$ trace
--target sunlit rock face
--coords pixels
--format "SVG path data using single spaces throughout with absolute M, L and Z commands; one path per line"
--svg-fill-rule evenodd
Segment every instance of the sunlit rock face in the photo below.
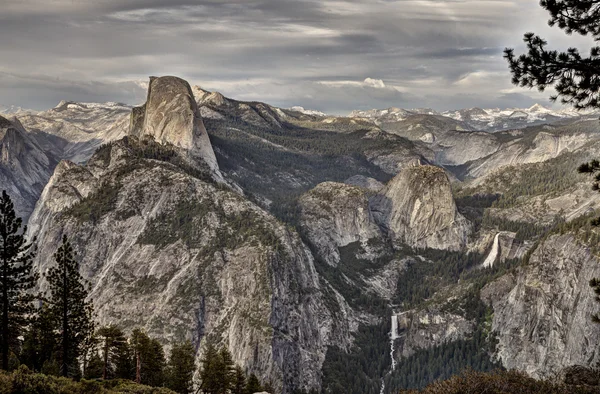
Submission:
M 368 195 L 367 190 L 354 186 L 331 182 L 326 182 L 318 185 L 300 198 L 299 203 L 301 214 L 301 225 L 304 232 L 311 244 L 316 250 L 319 256 L 331 265 L 337 265 L 340 261 L 339 248 L 354 242 L 360 242 L 364 250 L 369 250 L 369 241 L 380 238 L 379 229 L 375 223 L 369 208 Z
M 172 76 L 151 77 L 148 89 L 148 94 L 146 103 L 140 107 L 133 108 L 130 124 L 130 134 L 135 136 L 150 135 L 158 142 L 167 143 L 186 149 L 192 154 L 201 158 L 207 163 L 212 170 L 218 172 L 218 165 L 190 85 L 185 80 Z
M 504 276 L 486 286 L 482 292 L 482 297 L 494 310 L 492 330 L 496 333 L 498 341 L 497 355 L 507 369 L 518 369 L 536 377 L 543 377 L 571 365 L 593 365 L 599 358 L 595 344 L 600 340 L 600 328 L 590 317 L 599 310 L 593 291 L 589 286 L 589 279 L 600 276 L 600 259 L 591 251 L 589 246 L 579 240 L 574 234 L 555 235 L 549 237 L 537 246 L 526 264 L 513 273 Z
M 375 219 L 394 241 L 404 243 L 410 246 L 420 248 L 424 247 L 440 249 L 458 250 L 465 246 L 470 229 L 469 223 L 458 211 L 452 193 L 450 182 L 445 172 L 440 168 L 427 165 L 416 165 L 405 169 L 392 179 L 381 193 L 371 199 L 371 206 Z
M 0 191 L 5 189 L 13 201 L 17 215 L 27 221 L 44 186 L 50 177 L 56 161 L 52 155 L 46 153 L 24 128 L 20 122 L 16 119 L 9 120 L 0 116 Z

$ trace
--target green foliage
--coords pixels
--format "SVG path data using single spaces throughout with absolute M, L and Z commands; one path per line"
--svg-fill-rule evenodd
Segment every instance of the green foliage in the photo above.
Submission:
M 79 376 L 80 372 L 77 360 L 82 351 L 82 346 L 86 337 L 94 330 L 93 315 L 93 305 L 91 301 L 87 301 L 89 290 L 89 285 L 83 278 L 79 272 L 79 263 L 75 260 L 73 249 L 65 234 L 60 247 L 54 255 L 56 266 L 51 267 L 46 276 L 49 289 L 49 311 L 54 318 L 60 331 L 59 343 L 60 343 L 59 355 L 61 366 L 61 375 L 66 376 Z
M 549 87 L 553 87 L 556 93 L 550 99 L 554 101 L 560 99 L 561 103 L 571 105 L 578 109 L 600 107 L 599 97 L 600 85 L 599 71 L 600 65 L 600 47 L 591 47 L 590 57 L 583 57 L 577 48 L 571 47 L 565 52 L 546 49 L 547 41 L 530 32 L 523 37 L 529 53 L 516 56 L 513 49 L 506 48 L 503 55 L 508 62 L 512 77 L 513 84 L 524 87 L 533 88 L 543 91 Z M 575 32 L 585 35 L 590 34 L 596 42 L 600 39 L 600 9 L 596 0 L 541 0 L 540 5 L 550 13 L 551 17 L 549 21 L 550 26 L 557 26 L 568 34 Z
M 114 325 L 99 327 L 96 334 L 99 340 L 102 357 L 102 379 L 129 378 L 130 363 L 128 362 L 129 350 L 127 339 L 123 331 Z
M 181 240 L 190 248 L 204 248 L 203 255 L 212 255 L 219 250 L 236 248 L 246 243 L 256 245 L 273 246 L 275 250 L 280 250 L 281 246 L 279 239 L 270 224 L 256 212 L 249 208 L 239 212 L 226 212 L 221 205 L 208 198 L 203 200 L 183 198 L 177 201 L 171 209 L 161 212 L 153 218 L 149 220 L 145 230 L 137 240 L 142 244 L 151 244 L 162 247 Z M 204 245 L 201 237 L 206 218 L 209 213 L 216 215 L 222 223 L 219 227 L 214 228 L 216 234 L 208 245 Z
M 227 348 L 223 347 L 218 349 L 211 340 L 209 340 L 204 351 L 199 370 L 200 384 L 200 388 L 204 394 L 253 394 L 257 392 L 266 391 L 273 394 L 273 391 L 267 391 L 267 387 L 263 386 L 254 373 L 247 377 L 241 368 L 233 363 L 231 354 Z
M 345 132 L 347 125 L 331 125 L 323 129 L 324 124 L 302 126 L 284 122 L 279 126 L 259 126 L 246 122 L 241 117 L 229 116 L 222 120 L 208 119 L 203 120 L 209 132 L 221 170 L 227 173 L 250 195 L 264 197 L 272 202 L 268 205 L 269 211 L 282 221 L 293 224 L 297 221 L 297 209 L 295 201 L 300 195 L 320 183 L 326 181 L 342 181 L 351 176 L 359 174 L 375 178 L 385 182 L 392 177 L 366 159 L 367 152 L 378 150 L 392 151 L 396 148 L 405 150 L 413 144 L 401 138 L 392 137 L 388 140 L 384 140 L 366 137 L 367 131 L 364 126 L 351 125 L 349 132 Z M 267 206 L 260 197 L 255 200 L 261 205 Z
M 414 251 L 409 254 L 418 254 L 418 258 L 413 260 L 401 274 L 398 279 L 397 290 L 394 300 L 394 304 L 402 305 L 403 309 L 409 309 L 417 306 L 429 299 L 438 291 L 446 286 L 456 283 L 464 272 L 478 266 L 483 260 L 483 256 L 476 253 L 467 253 L 433 249 L 423 249 Z
M 235 375 L 233 379 L 233 383 L 231 387 L 231 393 L 234 394 L 246 394 L 246 376 L 244 372 L 241 367 L 237 366 L 236 365 L 235 371 Z
M 9 354 L 17 350 L 19 336 L 23 334 L 33 309 L 32 303 L 34 296 L 31 291 L 36 284 L 38 276 L 33 270 L 34 249 L 31 243 L 27 243 L 24 235 L 27 230 L 26 225 L 20 232 L 22 225 L 22 219 L 16 217 L 13 203 L 6 191 L 2 191 L 0 199 L 0 318 L 1 325 L 0 334 L 0 352 L 2 356 L 2 369 L 9 370 Z
M 600 254 L 600 230 L 596 224 L 595 224 L 593 219 L 597 217 L 599 213 L 597 211 L 579 217 L 568 222 L 558 222 L 553 228 L 548 231 L 547 235 L 558 234 L 564 234 L 571 233 L 579 240 L 590 247 L 593 254 Z
M 235 367 L 230 352 L 225 348 L 217 349 L 212 342 L 209 342 L 205 350 L 200 369 L 201 388 L 204 394 L 227 394 L 233 386 L 235 382 Z
M 139 382 L 151 386 L 163 386 L 165 375 L 166 362 L 163 348 L 160 342 L 155 338 L 151 338 L 144 332 L 138 329 L 134 329 L 131 336 L 131 345 L 133 352 L 132 362 L 136 367 L 136 380 L 138 380 L 138 375 L 137 366 L 139 366 Z
M 193 386 L 193 375 L 196 369 L 195 362 L 195 349 L 190 341 L 174 344 L 171 351 L 168 364 L 166 376 L 166 386 L 172 390 L 180 394 L 187 394 L 192 392 Z
M 482 226 L 489 229 L 495 229 L 499 231 L 515 232 L 515 239 L 520 242 L 527 240 L 531 240 L 536 239 L 542 236 L 555 226 L 564 220 L 560 216 L 556 218 L 554 222 L 547 225 L 543 225 L 527 222 L 518 221 L 513 221 L 491 215 L 486 211 L 483 216 L 482 222 Z
M 327 352 L 325 361 L 323 365 L 323 392 L 354 394 L 379 394 L 381 387 L 381 378 L 385 373 L 391 362 L 389 351 L 389 334 L 391 327 L 389 316 L 391 312 L 381 315 L 382 324 L 368 326 L 362 324 L 356 334 L 353 347 L 347 352 L 336 347 L 330 347 Z
M 208 342 L 202 359 L 199 374 L 201 382 L 200 387 L 203 393 L 210 394 L 218 394 L 222 391 L 227 389 L 228 382 L 221 381 L 220 377 L 221 371 L 219 370 L 220 362 L 220 356 L 218 350 L 212 342 Z
M 59 336 L 56 329 L 56 321 L 48 305 L 44 304 L 37 312 L 26 333 L 24 339 L 20 357 L 22 363 L 26 365 L 31 369 L 35 371 L 42 371 L 46 363 L 46 373 L 53 373 L 49 370 L 52 362 L 58 358 L 58 350 Z
M 469 369 L 486 372 L 501 368 L 501 366 L 490 359 L 490 343 L 486 335 L 480 327 L 469 338 L 442 344 L 443 345 L 427 349 L 419 350 L 414 354 L 405 359 L 400 360 L 396 370 L 385 378 L 387 388 L 386 392 L 393 393 L 400 389 L 408 389 L 421 388 L 437 380 L 449 378 Z
M 247 382 L 246 387 L 246 391 L 245 389 L 246 394 L 251 394 L 258 393 L 263 391 L 263 388 L 260 382 L 255 374 L 251 374 L 248 379 Z
M 580 161 L 585 160 L 588 156 L 577 153 L 568 152 L 542 163 L 535 163 L 509 167 L 502 169 L 487 181 L 486 187 L 492 188 L 502 193 L 502 197 L 492 205 L 496 208 L 508 208 L 519 205 L 524 198 L 530 196 L 536 196 L 549 194 L 555 197 L 572 188 L 585 180 L 585 176 L 577 174 L 577 168 Z
M 478 372 L 471 370 L 467 370 L 458 375 L 453 376 L 446 380 L 436 381 L 420 391 L 414 390 L 402 390 L 399 394 L 454 394 L 475 393 L 498 394 L 563 394 L 567 393 L 576 394 L 590 394 L 598 392 L 598 388 L 590 386 L 566 386 L 546 380 L 536 380 L 530 377 L 526 373 L 515 371 L 508 371 L 496 370 L 492 372 Z
M 10 373 L 0 372 L 0 391 L 4 394 L 175 394 L 174 392 L 165 388 L 155 388 L 136 384 L 130 381 L 124 380 L 95 381 L 85 380 L 81 380 L 77 382 L 68 378 L 51 376 L 33 372 L 25 366 L 21 366 L 19 369 Z
M 69 208 L 64 212 L 82 222 L 96 223 L 107 214 L 116 210 L 119 194 L 122 187 L 122 177 L 129 174 L 136 169 L 158 165 L 165 163 L 169 164 L 171 169 L 191 176 L 200 180 L 214 184 L 210 169 L 202 160 L 194 160 L 187 157 L 187 153 L 183 152 L 172 144 L 156 142 L 150 135 L 140 138 L 128 136 L 120 140 L 106 144 L 100 147 L 89 162 L 102 161 L 106 167 L 109 163 L 111 151 L 118 146 L 127 152 L 127 164 L 119 167 L 112 180 L 106 181 L 93 192 Z M 133 207 L 117 213 L 120 220 L 124 220 L 133 215 L 137 214 L 137 207 Z
M 119 191 L 122 185 L 118 182 L 104 182 L 97 190 L 89 194 L 88 196 L 72 206 L 65 211 L 70 216 L 75 217 L 78 221 L 83 222 L 97 223 L 102 217 L 115 209 Z
M 340 258 L 340 263 L 334 267 L 323 261 L 317 260 L 316 268 L 320 275 L 324 277 L 333 288 L 343 295 L 346 300 L 350 305 L 359 309 L 366 309 L 372 313 L 379 314 L 386 310 L 387 306 L 387 302 L 375 293 L 364 292 L 365 285 L 364 278 L 372 276 L 378 270 L 384 267 L 390 260 L 390 255 L 385 255 L 381 256 L 373 261 L 356 257 L 363 252 L 360 242 L 355 242 L 339 248 Z M 334 313 L 339 307 L 335 301 L 331 305 Z M 318 256 L 315 250 L 313 255 Z

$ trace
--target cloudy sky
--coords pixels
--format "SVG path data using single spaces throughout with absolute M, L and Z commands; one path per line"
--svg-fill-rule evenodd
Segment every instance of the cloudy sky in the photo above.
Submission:
M 117 101 L 132 104 L 143 102 L 148 75 L 177 75 L 208 90 L 217 90 L 235 99 L 264 101 L 282 107 L 297 105 L 342 115 L 353 109 L 396 107 L 430 107 L 440 110 L 470 107 L 504 107 L 527 106 L 537 102 L 548 105 L 548 95 L 513 87 L 501 50 L 507 46 L 521 48 L 523 32 L 536 31 L 558 49 L 570 46 L 590 47 L 590 39 L 567 35 L 546 25 L 547 16 L 535 0 L 229 0 L 190 1 L 186 0 L 0 0 L 0 105 L 15 105 L 36 109 L 51 108 L 63 99 L 78 101 Z

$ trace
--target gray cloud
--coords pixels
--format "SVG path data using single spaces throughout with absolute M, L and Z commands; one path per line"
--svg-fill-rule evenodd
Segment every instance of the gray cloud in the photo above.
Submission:
M 4 4 L 0 19 L 0 50 L 4 57 L 0 65 L 0 103 L 40 109 L 51 107 L 61 100 L 139 102 L 144 96 L 140 83 L 150 75 L 178 75 L 190 81 L 239 99 L 258 100 L 281 106 L 298 105 L 335 113 L 346 113 L 353 109 L 394 106 L 446 109 L 475 106 L 520 106 L 539 101 L 547 104 L 547 94 L 522 90 L 511 85 L 507 68 L 501 56 L 503 47 L 510 46 L 522 49 L 521 35 L 527 31 L 539 32 L 558 48 L 572 46 L 591 46 L 589 40 L 576 36 L 569 37 L 546 25 L 547 16 L 534 0 L 293 0 L 219 0 L 197 1 L 175 0 L 103 0 L 94 2 L 66 0 L 21 0 Z M 364 83 L 367 78 L 382 81 L 383 86 Z

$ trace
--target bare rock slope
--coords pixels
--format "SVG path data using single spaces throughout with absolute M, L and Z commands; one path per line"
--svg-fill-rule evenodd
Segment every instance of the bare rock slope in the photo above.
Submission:
M 10 121 L 0 115 L 0 189 L 6 190 L 12 197 L 18 215 L 26 221 L 33 210 L 36 202 L 44 186 L 50 177 L 56 161 L 52 155 L 46 153 L 16 119 Z
M 418 165 L 405 169 L 392 179 L 380 194 L 372 198 L 372 209 L 376 220 L 389 234 L 394 241 L 401 242 L 417 248 L 428 247 L 428 248 L 458 250 L 465 246 L 470 229 L 469 223 L 458 211 L 452 193 L 450 182 L 446 174 L 441 168 L 427 165 L 423 166 Z
M 187 82 L 168 77 L 153 79 L 148 101 L 142 117 L 132 120 L 132 135 L 101 147 L 85 166 L 66 161 L 61 162 L 44 190 L 31 219 L 30 234 L 37 234 L 40 247 L 35 266 L 43 273 L 53 264 L 51 257 L 63 234 L 69 235 L 75 245 L 83 274 L 92 284 L 92 296 L 101 324 L 115 323 L 126 329 L 141 327 L 168 344 L 188 338 L 202 346 L 208 337 L 227 345 L 236 362 L 265 381 L 272 381 L 279 392 L 318 389 L 321 382 L 320 370 L 329 344 L 348 345 L 349 329 L 346 319 L 334 322 L 330 309 L 345 310 L 342 297 L 335 298 L 335 307 L 322 300 L 329 286 L 318 277 L 310 253 L 297 234 L 257 206 L 218 182 L 217 171 L 206 152 L 213 149 L 202 134 L 201 121 L 187 95 Z
M 529 259 L 516 273 L 506 275 L 486 287 L 481 295 L 494 309 L 492 329 L 498 338 L 497 354 L 506 369 L 518 369 L 536 377 L 542 377 L 559 371 L 565 367 L 573 365 L 591 365 L 599 359 L 595 345 L 600 339 L 600 327 L 592 321 L 591 315 L 597 312 L 598 307 L 588 283 L 591 278 L 600 276 L 599 258 L 575 235 L 568 233 L 564 235 L 555 234 L 540 243 Z
M 187 150 L 203 159 L 213 171 L 218 172 L 218 165 L 190 85 L 185 81 L 177 77 L 167 76 L 165 77 L 151 77 L 148 90 L 148 97 L 146 102 L 143 106 L 134 108 L 131 115 L 130 134 L 138 136 L 149 135 L 161 143 L 169 143 Z

